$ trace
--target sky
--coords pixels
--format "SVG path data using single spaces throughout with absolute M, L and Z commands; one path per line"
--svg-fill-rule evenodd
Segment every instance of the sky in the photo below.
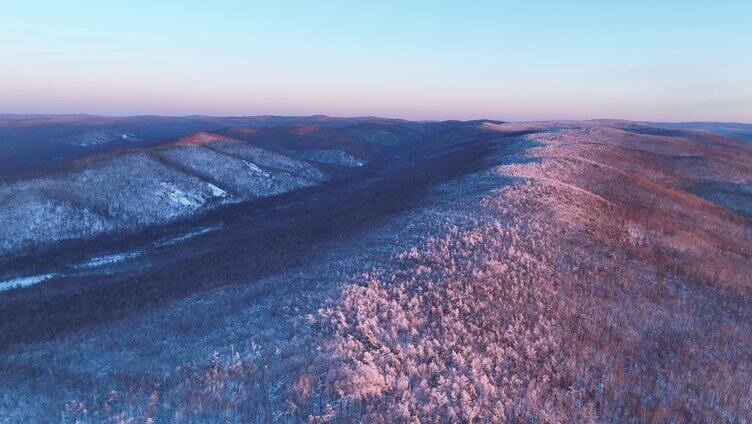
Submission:
M 616 2 L 596 1 L 273 1 L 144 1 L 0 1 L 0 113 L 85 113 L 111 115 L 159 114 L 164 115 L 282 115 L 383 116 L 413 119 L 475 119 L 526 120 L 612 118 L 659 121 L 723 121 L 752 122 L 752 0 L 703 1 L 677 0 Z

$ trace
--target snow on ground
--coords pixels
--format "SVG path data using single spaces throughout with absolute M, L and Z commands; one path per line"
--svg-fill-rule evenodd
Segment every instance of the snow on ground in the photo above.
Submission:
M 0 226 L 0 253 L 8 253 L 26 248 L 63 240 L 87 238 L 103 234 L 169 222 L 188 217 L 201 210 L 218 207 L 223 204 L 276 195 L 317 184 L 328 179 L 328 175 L 308 162 L 242 143 L 223 142 L 220 136 L 204 135 L 199 137 L 206 146 L 190 144 L 151 149 L 89 160 L 69 171 L 0 183 L 0 220 L 9 224 Z M 134 141 L 138 138 L 130 132 L 96 131 L 64 142 L 94 144 L 112 141 Z
M 215 142 L 207 144 L 213 149 L 242 158 L 251 163 L 262 166 L 266 169 L 283 171 L 294 175 L 298 175 L 303 177 L 310 181 L 323 181 L 328 178 L 326 174 L 309 163 L 278 153 L 245 144 L 237 144 Z
M 137 142 L 141 140 L 139 137 L 132 133 L 128 132 L 123 132 L 108 130 L 96 130 L 65 137 L 54 141 L 61 144 L 80 146 L 85 147 L 102 145 L 115 142 Z
M 166 192 L 170 199 L 174 202 L 179 204 L 190 208 L 195 209 L 199 207 L 203 204 L 204 199 L 196 194 L 190 194 L 180 189 L 169 183 L 163 182 L 162 185 L 167 191 Z
M 207 185 L 212 193 L 215 197 L 225 197 L 228 195 L 225 191 L 218 187 L 210 183 Z
M 154 244 L 159 247 L 174 245 L 182 242 L 221 228 L 221 224 L 209 227 L 203 228 L 191 231 L 174 237 L 163 239 Z
M 30 286 L 44 281 L 49 279 L 57 275 L 53 273 L 48 273 L 50 274 L 34 275 L 35 276 L 18 277 L 0 281 L 0 291 L 10 290 L 10 289 Z
M 0 254 L 31 245 L 47 243 L 65 239 L 94 236 L 112 228 L 112 224 L 91 209 L 78 207 L 67 199 L 60 196 L 49 196 L 49 187 L 56 183 L 50 180 L 41 182 L 25 182 L 14 184 L 0 185 L 0 229 Z
M 66 386 L 47 372 L 10 380 L 5 385 L 7 410 L 21 417 L 40 411 L 52 411 L 66 422 L 92 422 L 103 418 L 192 422 L 411 422 L 644 422 L 659 416 L 670 422 L 748 422 L 750 376 L 748 287 L 749 247 L 739 228 L 747 223 L 675 187 L 662 185 L 661 174 L 672 161 L 657 153 L 631 150 L 635 141 L 621 130 L 571 129 L 562 131 L 558 128 L 527 138 L 543 146 L 527 150 L 535 160 L 504 166 L 448 184 L 421 209 L 411 210 L 318 258 L 315 264 L 248 284 L 228 285 L 45 344 L 12 347 L 6 357 L 11 369 L 42 369 L 52 358 L 59 372 L 82 377 Z M 677 237 L 692 230 L 701 252 L 677 252 L 665 239 L 648 237 L 669 230 Z M 123 375 L 144 377 L 143 388 L 121 390 Z M 63 393 L 51 401 L 38 387 Z
M 243 163 L 253 172 L 262 176 L 266 178 L 270 177 L 269 173 L 265 171 L 255 164 L 246 160 L 243 160 Z
M 134 251 L 132 252 L 127 252 L 96 257 L 89 260 L 81 264 L 75 266 L 75 268 L 80 269 L 84 269 L 95 268 L 100 266 L 114 264 L 125 260 L 134 258 L 140 256 L 144 252 L 138 251 Z
M 181 167 L 186 167 L 229 190 L 241 200 L 249 200 L 254 198 L 271 196 L 311 185 L 310 181 L 302 177 L 285 172 L 262 168 L 253 161 L 243 159 L 200 146 L 188 146 L 166 150 L 160 153 L 169 161 Z

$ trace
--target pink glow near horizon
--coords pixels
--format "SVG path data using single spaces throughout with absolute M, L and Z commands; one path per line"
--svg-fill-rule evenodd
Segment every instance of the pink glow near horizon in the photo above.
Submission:
M 223 7 L 165 2 L 155 4 L 137 1 L 126 4 L 100 4 L 62 5 L 48 0 L 6 7 L 0 41 L 5 60 L 0 69 L 0 113 L 85 113 L 111 115 L 164 114 L 256 115 L 261 114 L 294 115 L 323 114 L 338 116 L 375 115 L 413 119 L 482 118 L 514 120 L 617 118 L 637 120 L 703 120 L 752 122 L 752 26 L 752 7 L 749 2 L 735 1 L 714 4 L 674 2 L 616 5 L 561 4 L 553 1 L 537 5 L 462 4 L 320 5 L 301 3 L 292 5 L 224 3 Z

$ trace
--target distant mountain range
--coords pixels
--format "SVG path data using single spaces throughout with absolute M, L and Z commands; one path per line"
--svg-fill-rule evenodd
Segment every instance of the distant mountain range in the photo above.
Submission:
M 48 170 L 57 169 L 69 161 L 96 153 L 125 148 L 144 147 L 164 142 L 200 131 L 219 131 L 234 128 L 255 127 L 262 128 L 301 125 L 313 125 L 324 128 L 335 128 L 358 124 L 376 125 L 390 123 L 414 128 L 415 124 L 404 120 L 372 117 L 336 118 L 322 115 L 306 116 L 275 116 L 219 117 L 197 115 L 177 117 L 149 115 L 125 117 L 112 117 L 82 114 L 67 115 L 0 114 L 0 179 Z M 708 131 L 745 141 L 752 142 L 752 124 L 700 122 L 685 123 L 649 123 L 655 127 L 677 129 L 695 129 Z M 363 126 L 360 133 L 366 134 L 369 127 Z M 491 120 L 481 120 L 485 122 L 500 122 Z
M 220 117 L 198 116 L 174 117 L 154 116 L 110 117 L 86 115 L 9 115 L 0 115 L 0 178 L 23 173 L 30 173 L 57 168 L 68 161 L 94 153 L 125 147 L 145 147 L 200 131 L 213 131 L 236 127 L 265 127 L 285 125 L 315 125 L 325 127 L 336 127 L 362 122 L 385 122 L 390 121 L 377 118 L 362 118 L 342 119 L 323 116 L 293 117 L 262 116 L 252 117 Z
M 654 122 L 649 125 L 663 128 L 682 129 L 689 129 L 707 131 L 744 141 L 752 143 L 752 124 L 740 123 L 705 122 L 692 122 L 678 123 Z

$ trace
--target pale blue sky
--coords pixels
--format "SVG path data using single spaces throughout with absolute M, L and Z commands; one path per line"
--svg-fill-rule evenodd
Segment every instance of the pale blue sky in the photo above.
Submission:
M 0 0 L 0 113 L 201 114 L 227 115 L 288 114 L 375 115 L 423 119 L 484 117 L 509 120 L 607 118 L 647 120 L 719 120 L 752 122 L 752 1 L 635 1 L 629 2 L 577 1 L 355 2 L 134 1 L 112 2 L 36 1 L 14 2 Z

